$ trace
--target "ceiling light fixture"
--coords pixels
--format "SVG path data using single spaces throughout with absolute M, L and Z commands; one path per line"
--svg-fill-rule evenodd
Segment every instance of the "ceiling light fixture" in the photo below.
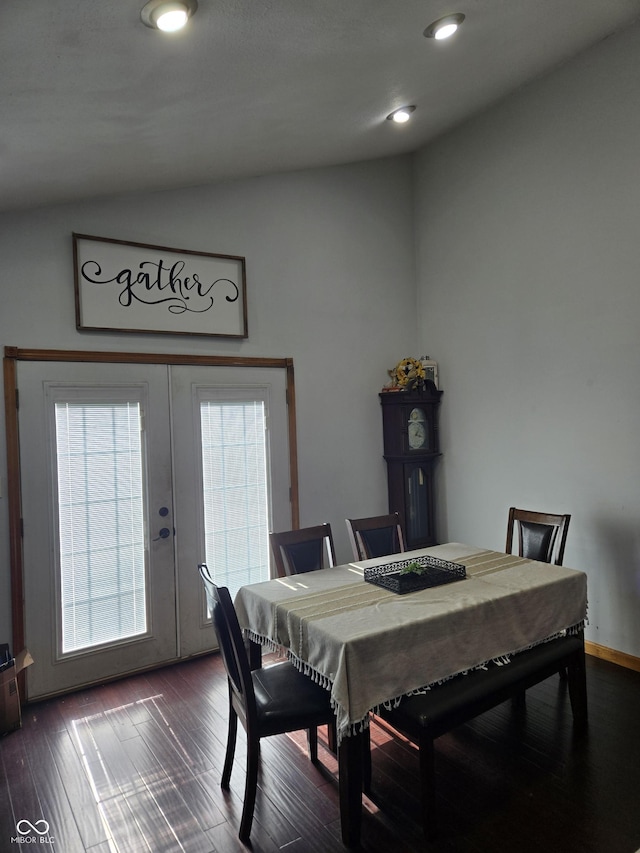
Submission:
M 168 32 L 173 32 L 183 28 L 197 9 L 197 0 L 179 0 L 179 2 L 171 2 L 171 0 L 149 0 L 141 11 L 141 20 L 146 26 Z
M 465 19 L 465 15 L 461 13 L 456 13 L 444 17 L 433 22 L 424 31 L 424 36 L 428 38 L 433 38 L 437 40 L 447 39 L 455 33 Z
M 411 114 L 415 111 L 416 107 L 414 105 L 401 107 L 395 110 L 387 116 L 387 120 L 393 121 L 397 123 L 405 123 L 409 121 Z

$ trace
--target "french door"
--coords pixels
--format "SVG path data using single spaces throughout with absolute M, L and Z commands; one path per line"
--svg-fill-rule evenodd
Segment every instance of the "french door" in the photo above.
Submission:
M 290 373 L 280 367 L 262 367 L 68 362 L 18 361 L 20 464 L 24 641 L 36 662 L 27 670 L 27 694 L 32 699 L 199 653 L 215 645 L 197 565 L 206 560 L 218 581 L 231 589 L 270 577 L 268 529 L 286 529 L 292 525 L 290 432 L 292 421 L 286 400 Z

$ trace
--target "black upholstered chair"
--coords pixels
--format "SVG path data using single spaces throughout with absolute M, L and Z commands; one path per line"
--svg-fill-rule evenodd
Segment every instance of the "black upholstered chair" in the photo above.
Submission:
M 405 552 L 405 541 L 399 514 L 397 512 L 392 514 L 356 519 L 345 519 L 355 560 L 363 560 Z
M 567 534 L 571 516 L 567 514 L 554 514 L 530 511 L 511 507 L 509 511 L 506 547 L 505 552 L 511 555 L 513 546 L 514 530 L 517 532 L 518 554 L 526 558 L 562 566 Z
M 271 532 L 269 536 L 276 567 L 278 578 L 317 570 L 334 566 L 336 561 L 331 527 L 329 523 L 324 523 L 320 525 L 283 532 Z
M 513 546 L 514 532 L 517 531 L 518 554 L 525 558 L 558 565 L 562 565 L 568 530 L 571 516 L 567 514 L 553 514 L 526 510 L 510 507 L 508 521 L 507 538 L 505 552 L 511 554 Z M 563 667 L 558 672 L 563 679 L 567 676 L 566 671 Z
M 238 718 L 246 730 L 247 742 L 246 782 L 239 837 L 245 843 L 249 841 L 256 797 L 260 751 L 259 742 L 264 737 L 307 728 L 311 761 L 317 763 L 317 726 L 336 722 L 330 703 L 330 693 L 294 668 L 291 663 L 282 663 L 251 671 L 238 620 L 228 589 L 216 586 L 206 565 L 200 565 L 199 570 L 205 586 L 208 604 L 228 678 L 229 698 L 229 721 L 226 754 L 221 783 L 223 788 L 228 788 L 234 759 Z

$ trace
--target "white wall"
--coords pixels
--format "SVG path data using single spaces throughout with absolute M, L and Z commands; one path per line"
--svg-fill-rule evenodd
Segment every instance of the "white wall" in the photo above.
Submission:
M 440 537 L 503 549 L 509 505 L 573 514 L 564 564 L 588 571 L 590 620 L 587 639 L 640 657 L 640 182 L 638 178 L 640 143 L 640 28 L 636 27 L 606 41 L 423 150 L 416 161 L 419 291 L 421 347 L 440 362 L 443 395 Z
M 416 354 L 417 334 L 411 160 L 407 156 L 354 165 L 224 183 L 205 187 L 58 207 L 0 217 L 0 344 L 29 348 L 82 349 L 282 357 L 293 357 L 296 382 L 301 525 L 331 521 L 339 559 L 350 557 L 344 518 L 386 511 L 386 474 L 383 461 L 379 391 L 388 379 L 386 371 L 404 356 Z M 247 257 L 248 341 L 164 336 L 78 332 L 75 323 L 71 236 L 72 232 Z M 8 521 L 6 495 L 6 460 L 1 453 L 0 484 L 0 643 L 10 637 Z M 2 418 L 0 446 L 5 447 L 4 422 Z

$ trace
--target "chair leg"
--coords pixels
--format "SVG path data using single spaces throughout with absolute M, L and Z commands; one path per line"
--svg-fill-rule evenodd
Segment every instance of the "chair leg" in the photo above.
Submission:
M 259 739 L 250 738 L 247 732 L 247 754 L 246 781 L 243 808 L 239 832 L 239 838 L 244 843 L 248 844 L 252 825 L 257 789 L 258 774 L 260 754 L 259 743 Z
M 318 763 L 318 735 L 316 727 L 310 727 L 307 732 L 310 759 L 312 763 Z
M 337 754 L 337 731 L 336 722 L 335 718 L 327 725 L 327 744 L 330 751 L 335 755 Z
M 222 788 L 228 789 L 234 759 L 237 734 L 237 725 L 238 719 L 236 713 L 230 703 L 229 708 L 228 735 L 226 751 L 221 784 Z
M 420 737 L 419 750 L 420 773 L 421 779 L 421 801 L 423 821 L 423 832 L 426 839 L 430 840 L 436 837 L 437 831 L 435 812 L 435 753 L 433 739 L 425 734 Z

